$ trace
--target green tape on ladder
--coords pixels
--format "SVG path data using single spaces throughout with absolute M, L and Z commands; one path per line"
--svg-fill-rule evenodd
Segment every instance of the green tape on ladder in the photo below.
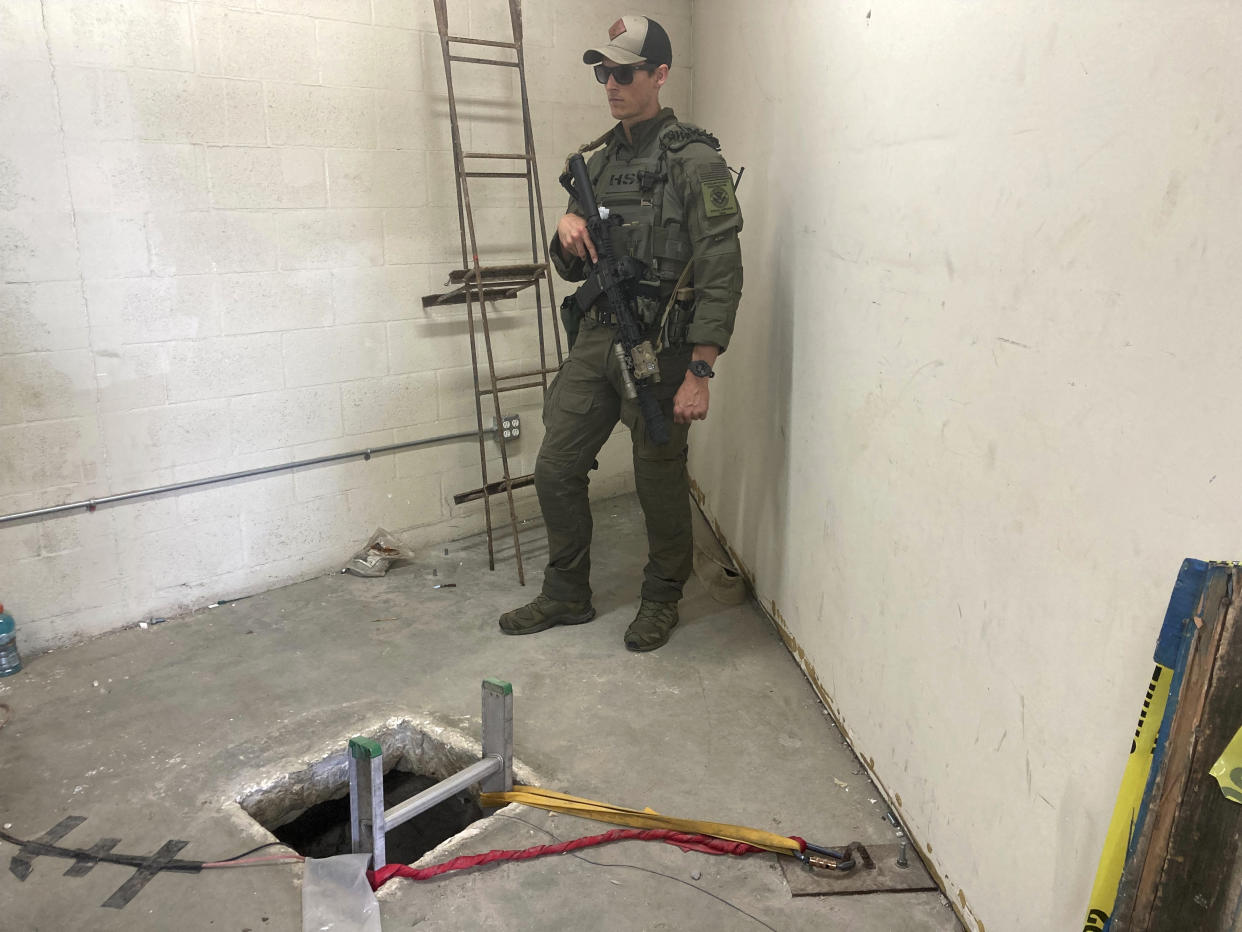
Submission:
M 373 739 L 359 736 L 350 739 L 348 745 L 351 756 L 355 759 L 372 758 L 382 757 L 382 748 L 379 742 Z

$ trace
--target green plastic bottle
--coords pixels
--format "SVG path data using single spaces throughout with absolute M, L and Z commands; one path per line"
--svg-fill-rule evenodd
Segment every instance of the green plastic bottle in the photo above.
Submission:
M 4 611 L 4 607 L 0 603 L 0 678 L 17 673 L 22 669 L 22 665 L 16 642 L 16 627 L 15 622 L 11 615 Z

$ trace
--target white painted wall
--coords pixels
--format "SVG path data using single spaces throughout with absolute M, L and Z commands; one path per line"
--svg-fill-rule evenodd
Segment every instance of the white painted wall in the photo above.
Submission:
M 0 5 L 0 458 L 0 514 L 474 427 L 465 309 L 423 310 L 420 297 L 435 291 L 460 258 L 443 64 L 431 0 L 126 0 L 5 0 Z M 454 507 L 452 494 L 479 486 L 478 446 L 468 442 L 291 473 L 0 529 L 0 598 L 19 621 L 22 649 L 31 652 L 174 611 L 279 585 L 338 567 L 378 524 L 418 542 L 457 538 L 482 528 L 482 504 Z M 525 14 L 528 75 L 548 215 L 558 216 L 565 200 L 556 182 L 565 154 L 609 125 L 603 93 L 579 58 L 617 16 L 612 3 L 527 0 Z M 455 73 L 467 149 L 521 151 L 515 71 L 462 67 Z M 473 189 L 481 237 L 501 259 L 528 242 L 522 183 L 495 182 Z M 529 300 L 497 305 L 493 318 L 501 370 L 529 366 L 536 346 Z M 509 10 L 504 0 L 449 0 L 454 32 L 507 39 Z M 506 400 L 525 416 L 514 472 L 530 472 L 540 437 L 537 391 Z M 628 449 L 610 443 L 595 490 L 619 491 L 631 484 Z M 689 0 L 671 0 L 653 9 L 677 42 L 689 33 Z M 667 99 L 684 110 L 690 89 L 689 54 L 681 55 Z M 526 514 L 537 507 L 529 489 L 520 497 Z
M 719 0 L 695 5 L 695 116 L 722 137 L 731 164 L 748 166 L 741 190 L 747 284 L 735 342 L 719 367 L 709 421 L 697 430 L 690 468 L 766 604 L 784 622 L 863 756 L 896 802 L 970 927 L 997 932 L 1079 929 L 1168 595 L 1183 556 L 1233 560 L 1242 557 L 1237 323 L 1242 281 L 1242 63 L 1242 8 L 1226 2 L 980 4 L 943 0 L 754 3 Z

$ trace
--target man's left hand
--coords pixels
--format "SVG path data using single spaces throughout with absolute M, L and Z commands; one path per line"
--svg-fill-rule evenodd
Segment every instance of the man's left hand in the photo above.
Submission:
M 694 420 L 703 420 L 707 416 L 709 404 L 709 387 L 707 378 L 701 378 L 687 370 L 683 381 L 674 398 L 674 422 L 681 424 L 687 424 Z

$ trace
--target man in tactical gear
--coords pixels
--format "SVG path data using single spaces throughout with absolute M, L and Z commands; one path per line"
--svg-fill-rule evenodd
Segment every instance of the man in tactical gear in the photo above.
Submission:
M 686 460 L 689 423 L 707 417 L 712 366 L 728 345 L 741 292 L 742 270 L 738 233 L 743 225 L 732 179 L 713 135 L 681 121 L 658 101 L 672 62 L 671 42 L 661 25 L 643 16 L 624 16 L 611 26 L 607 45 L 587 50 L 582 57 L 605 87 L 611 115 L 619 121 L 607 134 L 579 151 L 597 149 L 586 165 L 598 204 L 620 218 L 613 242 L 643 270 L 642 280 L 632 284 L 630 305 L 644 333 L 658 351 L 659 381 L 648 385 L 669 425 L 670 441 L 661 445 L 650 437 L 637 403 L 626 394 L 627 375 L 616 351 L 617 317 L 592 270 L 598 255 L 580 207 L 572 198 L 550 246 L 553 263 L 564 279 L 587 282 L 561 308 L 572 349 L 546 396 L 543 414 L 546 432 L 535 467 L 535 482 L 548 535 L 549 557 L 541 593 L 533 602 L 500 616 L 500 629 L 507 634 L 531 634 L 556 625 L 584 624 L 595 617 L 589 580 L 592 522 L 587 491 L 594 458 L 620 418 L 631 431 L 636 487 L 650 540 L 639 609 L 623 640 L 631 651 L 650 651 L 665 645 L 678 621 L 677 604 L 692 569 L 693 542 Z

